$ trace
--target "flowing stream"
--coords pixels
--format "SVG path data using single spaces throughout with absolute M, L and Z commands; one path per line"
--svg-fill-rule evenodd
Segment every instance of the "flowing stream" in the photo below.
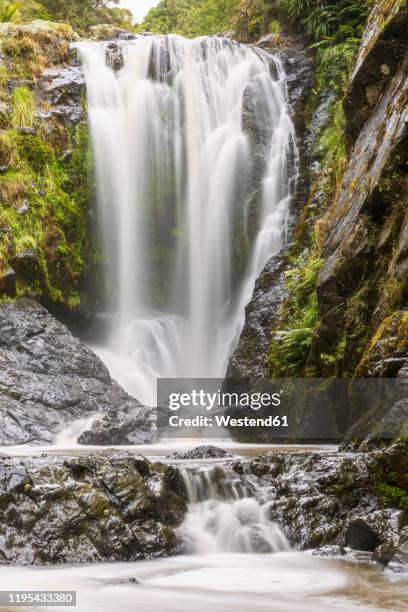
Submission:
M 253 480 L 242 478 L 226 467 L 187 462 L 181 470 L 189 497 L 189 511 L 179 533 L 184 546 L 184 554 L 177 557 L 149 560 L 132 563 L 113 563 L 40 568 L 20 567 L 4 567 L 0 573 L 0 590 L 48 590 L 52 588 L 77 592 L 77 612 L 111 612 L 118 609 L 122 612 L 159 610 L 163 612 L 206 612 L 210 609 L 220 612 L 274 611 L 279 612 L 352 612 L 358 608 L 360 612 L 373 612 L 382 610 L 403 611 L 408 604 L 405 576 L 385 575 L 379 566 L 359 564 L 346 560 L 315 558 L 311 554 L 291 551 L 284 535 L 277 525 L 267 519 L 268 506 L 261 502 L 262 492 Z
M 106 282 L 106 307 L 113 315 L 109 337 L 97 351 L 126 391 L 148 404 L 156 404 L 156 378 L 222 378 L 244 324 L 245 308 L 252 295 L 255 281 L 270 257 L 277 254 L 283 246 L 291 196 L 298 171 L 298 156 L 286 99 L 286 78 L 279 59 L 224 38 L 202 38 L 190 40 L 172 36 L 141 36 L 132 41 L 117 43 L 83 43 L 79 45 L 87 86 L 88 105 L 95 159 L 99 214 Z

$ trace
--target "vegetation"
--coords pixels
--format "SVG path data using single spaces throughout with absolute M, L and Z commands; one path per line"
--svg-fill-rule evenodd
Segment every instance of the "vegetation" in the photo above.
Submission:
M 0 73 L 0 103 L 5 110 L 0 115 L 0 273 L 15 270 L 17 283 L 17 295 L 29 295 L 47 302 L 59 302 L 73 308 L 79 301 L 79 283 L 91 248 L 87 239 L 89 202 L 92 193 L 91 166 L 88 138 L 88 128 L 84 122 L 72 128 L 57 117 L 49 116 L 47 102 L 38 94 L 35 81 L 41 74 L 45 66 L 51 66 L 69 58 L 69 41 L 74 32 L 66 25 L 46 24 L 40 28 L 17 27 L 1 40 L 3 61 Z
M 388 507 L 397 508 L 408 512 L 408 494 L 407 487 L 408 483 L 407 474 L 403 474 L 395 472 L 391 472 L 385 482 L 381 482 L 377 485 L 376 494 L 384 507 Z M 401 481 L 405 486 L 401 489 Z
M 290 299 L 285 304 L 282 314 L 281 326 L 274 332 L 270 345 L 268 356 L 268 362 L 271 375 L 275 377 L 298 376 L 302 373 L 309 353 L 315 331 L 319 321 L 317 296 L 315 287 L 318 274 L 323 264 L 323 260 L 317 257 L 309 256 L 306 250 L 293 260 L 294 267 L 286 272 L 286 284 Z
M 0 0 L 0 22 L 7 22 L 11 21 L 16 17 L 19 7 L 19 2 L 10 2 L 7 0 Z
M 119 0 L 75 0 L 20 0 L 13 2 L 9 0 L 0 0 L 0 22 L 12 21 L 17 22 L 25 22 L 35 19 L 40 19 L 69 24 L 80 33 L 85 33 L 89 27 L 100 24 L 109 24 L 128 29 L 133 28 L 131 11 L 111 6 L 113 2 L 118 4 Z
M 253 39 L 268 31 L 274 32 L 277 22 L 298 24 L 316 46 L 327 46 L 341 43 L 347 40 L 360 38 L 367 14 L 367 7 L 364 0 L 224 0 L 162 0 L 157 6 L 151 10 L 140 27 L 145 30 L 161 33 L 174 32 L 188 37 L 231 30 Z
M 13 109 L 11 119 L 12 126 L 16 129 L 21 128 L 32 128 L 34 124 L 35 114 L 35 102 L 33 92 L 25 86 L 21 86 L 14 89 L 12 96 Z
M 171 32 L 188 37 L 194 37 L 207 34 L 213 34 L 230 29 L 237 4 L 236 0 L 161 0 L 157 7 L 151 9 L 139 29 L 164 34 Z

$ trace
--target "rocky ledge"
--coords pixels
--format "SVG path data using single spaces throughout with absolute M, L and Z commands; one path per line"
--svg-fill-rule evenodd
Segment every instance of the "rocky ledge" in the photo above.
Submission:
M 141 457 L 105 451 L 91 457 L 73 458 L 40 457 L 21 461 L 14 459 L 2 459 L 0 463 L 0 508 L 2 516 L 0 527 L 0 563 L 27 564 L 42 565 L 46 564 L 106 561 L 127 561 L 173 554 L 178 551 L 176 528 L 183 520 L 186 509 L 183 484 L 178 470 L 162 464 L 153 464 Z
M 365 553 L 364 557 L 386 565 L 390 563 L 397 567 L 408 562 L 408 479 L 408 442 L 397 442 L 387 448 L 366 453 L 315 452 L 281 453 L 255 459 L 249 462 L 239 461 L 231 466 L 238 474 L 255 477 L 259 483 L 263 502 L 269 502 L 269 517 L 281 526 L 292 546 L 301 549 L 317 549 L 318 553 L 342 554 L 349 549 Z
M 74 421 L 100 415 L 90 432 L 84 432 L 82 442 L 96 444 L 134 444 L 152 442 L 156 432 L 152 426 L 153 413 L 127 394 L 123 389 L 111 379 L 108 370 L 97 356 L 79 340 L 73 336 L 65 326 L 50 315 L 46 309 L 32 300 L 22 299 L 13 304 L 7 304 L 0 307 L 0 446 L 23 444 L 48 444 L 54 442 L 56 434 Z

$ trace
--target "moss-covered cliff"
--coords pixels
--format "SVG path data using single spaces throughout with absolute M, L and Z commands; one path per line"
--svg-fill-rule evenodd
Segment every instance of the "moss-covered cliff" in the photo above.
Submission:
M 81 278 L 92 257 L 89 245 L 89 204 L 93 191 L 88 129 L 84 104 L 84 88 L 81 71 L 75 64 L 70 46 L 77 36 L 69 26 L 38 21 L 27 25 L 3 24 L 0 30 L 0 41 L 2 56 L 0 68 L 0 294 L 1 298 L 27 295 L 49 303 L 61 303 L 72 308 L 79 303 Z
M 378 2 L 373 9 L 344 95 L 331 104 L 329 124 L 319 137 L 317 150 L 320 166 L 312 181 L 310 195 L 296 229 L 286 277 L 287 295 L 274 326 L 268 357 L 269 374 L 275 376 L 396 376 L 408 362 L 408 337 L 405 322 L 408 303 L 407 260 L 407 123 L 408 63 L 406 40 L 407 10 L 406 2 Z

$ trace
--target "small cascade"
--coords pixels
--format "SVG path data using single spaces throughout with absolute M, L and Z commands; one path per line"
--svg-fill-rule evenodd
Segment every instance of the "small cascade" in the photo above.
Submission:
M 189 500 L 189 511 L 181 529 L 185 552 L 190 554 L 233 553 L 270 553 L 290 550 L 290 546 L 279 526 L 268 519 L 268 505 L 263 505 L 256 500 L 256 489 L 254 483 L 248 483 L 235 474 L 217 467 L 185 468 L 182 473 Z
M 70 448 L 77 446 L 77 441 L 83 432 L 92 430 L 93 426 L 104 417 L 104 413 L 93 413 L 87 417 L 75 420 L 65 427 L 58 433 L 57 433 L 53 442 L 53 445 L 57 447 Z

